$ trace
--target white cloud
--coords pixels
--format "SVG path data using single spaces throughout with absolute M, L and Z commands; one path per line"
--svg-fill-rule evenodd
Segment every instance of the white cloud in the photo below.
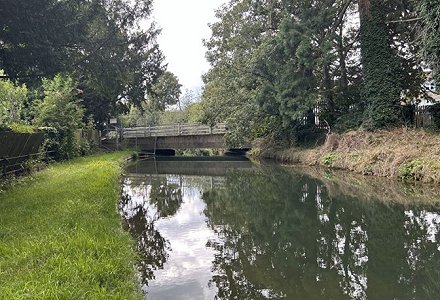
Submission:
M 209 38 L 211 33 L 207 23 L 215 23 L 215 9 L 228 1 L 226 0 L 187 0 L 183 1 L 171 0 L 156 0 L 154 3 L 153 17 L 162 31 L 158 39 L 158 42 L 166 57 L 169 71 L 173 72 L 178 77 L 181 84 L 186 88 L 192 89 L 202 84 L 201 75 L 209 69 L 209 65 L 205 58 L 205 54 L 206 50 L 202 42 L 202 38 Z

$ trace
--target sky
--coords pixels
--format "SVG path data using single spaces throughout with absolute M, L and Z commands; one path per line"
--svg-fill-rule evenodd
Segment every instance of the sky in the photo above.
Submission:
M 202 38 L 209 38 L 211 33 L 208 23 L 213 23 L 216 21 L 215 14 L 215 10 L 228 0 L 154 0 L 154 10 L 152 15 L 158 26 L 162 31 L 158 39 L 159 46 L 165 54 L 168 65 L 168 70 L 175 74 L 179 78 L 179 82 L 183 85 L 183 91 L 186 89 L 194 89 L 200 87 L 202 84 L 201 76 L 209 69 L 209 65 L 205 58 L 206 49 L 203 45 Z

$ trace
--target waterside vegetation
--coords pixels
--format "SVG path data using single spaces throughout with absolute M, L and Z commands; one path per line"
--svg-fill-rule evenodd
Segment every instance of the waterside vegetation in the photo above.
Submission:
M 330 134 L 323 145 L 310 148 L 293 147 L 288 149 L 278 149 L 269 147 L 260 147 L 258 151 L 254 151 L 255 156 L 270 158 L 285 162 L 309 165 L 317 165 L 335 169 L 348 170 L 360 174 L 394 178 L 409 182 L 440 183 L 440 137 L 438 133 L 423 130 L 403 129 L 395 129 L 393 130 L 382 130 L 373 132 L 365 131 L 353 131 L 341 134 Z
M 285 149 L 293 147 L 302 147 L 316 135 L 332 132 L 347 138 L 369 136 L 375 138 L 369 132 L 377 131 L 379 141 L 384 130 L 390 130 L 389 136 L 396 132 L 393 142 L 400 137 L 405 140 L 395 128 L 413 127 L 417 105 L 423 100 L 433 101 L 439 91 L 435 87 L 435 80 L 439 81 L 439 18 L 440 6 L 438 1 L 364 0 L 272 1 L 232 0 L 217 11 L 218 22 L 211 25 L 212 35 L 205 43 L 211 68 L 204 77 L 205 87 L 202 97 L 202 118 L 209 122 L 227 122 L 231 130 L 227 137 L 229 144 L 244 144 L 260 139 L 264 145 Z M 397 171 L 399 164 L 390 168 L 378 167 L 374 157 L 371 171 L 364 162 L 347 163 L 350 153 L 344 153 L 340 147 L 333 155 L 327 150 L 297 152 L 314 158 L 300 158 L 304 161 L 356 170 L 362 173 L 394 175 L 426 181 L 437 180 L 428 175 L 419 175 L 419 163 L 406 160 L 428 160 L 425 156 L 402 155 L 402 162 L 406 163 L 406 170 Z M 379 151 L 367 142 L 362 146 L 372 147 L 368 151 L 372 153 Z M 394 161 L 394 154 L 388 152 L 385 156 Z M 435 125 L 438 114 L 431 110 Z M 394 151 L 384 145 L 384 150 Z
M 16 181 L 14 186 L 0 193 L 0 278 L 2 283 L 0 287 L 0 295 L 6 299 L 141 299 L 140 292 L 135 278 L 133 242 L 121 226 L 121 220 L 117 210 L 117 205 L 120 195 L 121 160 L 130 153 L 120 152 L 109 154 L 101 154 L 55 164 L 32 176 Z

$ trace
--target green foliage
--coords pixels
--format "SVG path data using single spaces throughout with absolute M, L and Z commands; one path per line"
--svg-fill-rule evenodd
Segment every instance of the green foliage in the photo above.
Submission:
M 9 124 L 0 124 L 0 131 L 5 131 L 19 133 L 33 133 L 37 131 L 37 130 L 34 126 L 30 125 L 23 124 L 19 123 L 13 123 Z
M 128 127 L 145 126 L 153 124 L 155 124 L 157 118 L 154 116 L 150 114 L 150 112 L 144 110 L 143 112 L 137 107 L 133 105 L 132 105 L 129 110 L 130 111 L 126 114 L 120 115 L 118 119 L 123 127 Z
M 45 142 L 47 151 L 56 151 L 56 159 L 67 159 L 79 155 L 80 151 L 78 141 L 75 137 L 75 131 L 83 126 L 84 111 L 77 93 L 73 80 L 69 77 L 58 75 L 51 80 L 43 79 L 44 99 L 36 102 L 34 125 L 44 127 L 48 127 L 53 128 L 48 135 L 49 140 Z
M 187 118 L 188 123 L 198 123 L 202 121 L 203 115 L 202 107 L 201 103 L 192 103 L 186 107 L 184 111 L 186 112 Z
M 324 155 L 323 155 L 321 160 L 322 164 L 328 167 L 331 167 L 336 159 L 337 159 L 337 154 L 333 152 L 331 152 Z
M 34 126 L 18 123 L 12 123 L 8 125 L 8 126 L 12 132 L 19 133 L 32 133 L 36 132 L 36 128 Z
M 362 1 L 360 9 L 361 13 L 361 49 L 364 80 L 362 94 L 367 104 L 364 126 L 368 129 L 375 129 L 396 126 L 400 120 L 400 92 L 401 72 L 396 53 L 390 48 L 391 41 L 385 21 L 384 2 L 379 0 L 369 0 L 367 1 Z
M 400 179 L 405 180 L 412 180 L 416 181 L 421 179 L 419 172 L 422 168 L 424 163 L 420 160 L 412 160 L 401 165 L 398 170 Z
M 270 38 L 261 45 L 257 52 L 255 66 L 255 72 L 263 78 L 263 85 L 257 97 L 258 103 L 266 113 L 279 115 L 282 119 L 282 125 L 285 127 L 294 126 L 300 122 L 310 110 L 318 104 L 318 79 L 314 70 L 319 68 L 317 60 L 313 59 L 316 55 L 317 50 L 313 45 L 312 40 L 313 32 L 307 29 L 308 27 L 290 18 L 284 18 L 280 25 L 280 30 L 275 39 Z
M 21 120 L 21 115 L 25 104 L 28 91 L 26 85 L 20 85 L 14 84 L 11 80 L 0 79 L 0 124 L 5 124 L 20 123 L 22 119 Z M 4 75 L 3 71 L 0 71 L 0 75 Z
M 359 128 L 362 124 L 364 120 L 364 110 L 356 108 L 350 111 L 350 110 L 345 114 L 340 116 L 336 121 L 336 123 L 334 129 L 338 132 L 343 132 L 351 130 L 355 130 Z
M 440 24 L 440 4 L 438 1 L 428 0 L 418 0 L 417 12 L 421 19 L 419 23 L 419 30 L 420 52 L 426 63 L 434 69 L 436 80 L 439 84 L 440 80 L 440 28 L 438 24 Z
M 179 84 L 178 79 L 172 72 L 166 71 L 159 78 L 157 83 L 152 86 L 152 91 L 150 97 L 149 105 L 150 105 L 152 110 L 160 111 L 164 111 L 168 107 L 174 105 L 178 103 L 181 92 L 181 84 Z
M 129 113 L 121 116 L 119 118 L 121 121 L 122 126 L 127 127 L 162 125 L 182 123 L 201 123 L 203 114 L 200 103 L 192 103 L 187 105 L 181 110 L 149 111 L 151 110 L 145 109 L 142 111 L 136 107 L 132 106 Z
M 34 123 L 40 126 L 45 126 L 52 127 L 64 131 L 78 129 L 82 126 L 82 122 L 84 114 L 84 110 L 81 105 L 77 91 L 75 89 L 75 85 L 72 78 L 59 75 L 50 80 L 48 79 L 43 79 L 44 98 L 36 104 L 36 111 Z
M 0 29 L 2 49 L 0 53 L 0 67 L 5 70 L 5 77 L 19 80 L 35 88 L 39 88 L 41 77 L 50 77 L 59 73 L 66 73 L 77 80 L 77 85 L 81 91 L 87 116 L 92 116 L 96 124 L 101 126 L 112 116 L 127 109 L 126 104 L 140 104 L 164 70 L 164 58 L 157 45 L 156 38 L 159 32 L 153 24 L 148 28 L 139 25 L 141 21 L 148 19 L 152 9 L 152 2 L 140 0 L 129 1 L 121 0 L 104 1 L 96 0 L 86 1 L 68 0 L 62 1 L 52 0 L 18 1 L 2 3 L 0 13 Z
M 208 49 L 207 57 L 213 68 L 204 77 L 206 85 L 203 95 L 202 107 L 204 114 L 203 121 L 211 124 L 225 120 L 231 129 L 227 139 L 232 143 L 240 143 L 262 137 L 277 143 L 290 145 L 298 140 L 298 131 L 310 131 L 314 123 L 313 109 L 319 107 L 321 117 L 321 121 L 326 120 L 332 126 L 339 117 L 345 115 L 353 104 L 359 102 L 359 97 L 354 96 L 353 92 L 360 83 L 360 69 L 356 60 L 357 54 L 356 31 L 342 18 L 347 14 L 354 11 L 354 7 L 340 1 L 337 6 L 333 1 L 322 0 L 313 5 L 308 1 L 266 1 L 232 1 L 216 13 L 221 21 L 212 25 L 212 38 L 206 42 Z
M 207 57 L 212 67 L 204 78 L 206 84 L 202 99 L 203 122 L 211 124 L 225 120 L 230 128 L 229 139 L 233 143 L 263 137 L 281 144 L 291 145 L 292 136 L 298 136 L 292 140 L 301 141 L 299 131 L 313 133 L 314 116 L 311 111 L 318 112 L 320 124 L 339 131 L 359 128 L 376 129 L 396 126 L 405 121 L 401 109 L 401 101 L 408 103 L 421 97 L 421 84 L 424 78 L 417 54 L 418 46 L 415 42 L 414 23 L 410 20 L 416 13 L 414 1 L 385 1 L 375 0 L 349 1 L 340 0 L 296 1 L 267 1 L 237 0 L 230 2 L 217 11 L 218 22 L 211 25 L 212 35 L 205 43 L 208 49 Z M 431 26 L 439 23 L 432 21 L 439 15 L 431 12 Z M 361 18 L 360 26 L 354 22 L 359 14 Z
M 139 152 L 136 151 L 132 153 L 131 158 L 133 161 L 137 161 L 139 158 Z
M 246 1 L 232 1 L 217 11 L 217 17 L 221 20 L 211 25 L 212 37 L 204 42 L 208 49 L 207 58 L 212 67 L 204 77 L 205 86 L 202 97 L 201 108 L 203 113 L 202 122 L 212 125 L 221 122 L 227 122 L 230 130 L 229 143 L 239 146 L 252 140 L 254 132 L 259 126 L 259 120 L 263 115 L 255 100 L 257 93 L 260 88 L 259 79 L 253 74 L 252 65 L 253 53 L 260 44 L 267 29 L 265 23 L 268 19 L 264 6 L 258 7 L 254 1 L 244 0 Z

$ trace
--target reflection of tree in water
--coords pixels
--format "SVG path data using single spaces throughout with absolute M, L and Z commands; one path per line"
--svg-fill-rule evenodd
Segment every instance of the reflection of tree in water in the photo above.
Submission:
M 429 215 L 427 208 L 419 208 L 410 212 L 401 205 L 386 205 L 378 201 L 368 201 L 346 197 L 329 198 L 322 183 L 302 175 L 296 175 L 283 171 L 275 172 L 271 171 L 271 175 L 234 173 L 228 176 L 223 190 L 206 192 L 204 196 L 207 206 L 206 213 L 209 225 L 219 235 L 221 242 L 212 241 L 207 245 L 216 250 L 212 283 L 218 287 L 218 299 L 436 299 L 439 292 L 440 257 L 438 250 L 440 246 L 438 234 L 440 218 L 436 212 Z M 434 216 L 439 220 L 433 222 Z
M 137 242 L 137 251 L 140 257 L 137 266 L 143 284 L 148 285 L 148 281 L 155 278 L 154 273 L 155 270 L 162 269 L 168 257 L 168 252 L 171 251 L 170 244 L 155 228 L 155 222 L 161 218 L 167 217 L 175 214 L 182 202 L 182 197 L 179 186 L 173 185 L 168 185 L 165 177 L 164 179 L 152 181 L 149 188 L 142 183 L 135 184 L 132 182 L 126 181 L 124 192 L 121 200 L 119 209 L 125 220 L 127 229 Z M 140 193 L 144 201 L 136 204 L 133 200 L 133 191 Z
M 157 218 L 165 218 L 173 215 L 177 212 L 181 205 L 183 201 L 182 196 L 182 192 L 180 186 L 174 183 L 168 183 L 167 178 L 160 178 L 152 181 L 149 201 L 156 209 L 158 214 Z

